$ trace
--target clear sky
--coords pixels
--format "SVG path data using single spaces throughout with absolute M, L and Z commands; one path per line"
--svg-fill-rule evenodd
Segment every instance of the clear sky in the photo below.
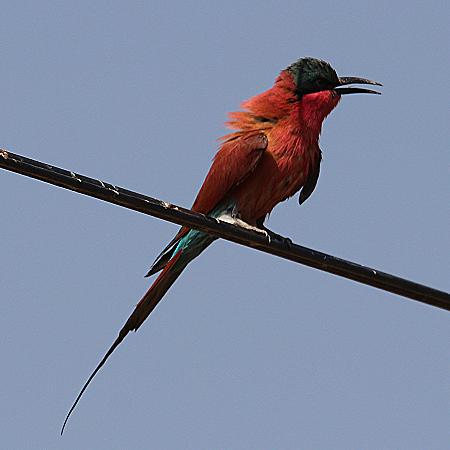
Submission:
M 150 283 L 142 277 L 177 226 L 8 172 L 0 171 L 1 208 L 0 397 L 0 435 L 3 449 L 270 449 L 448 449 L 450 410 L 450 317 L 447 312 L 222 241 L 217 242 L 187 269 L 139 332 L 130 335 L 94 380 L 61 438 L 59 428 L 76 394 Z M 238 109 L 240 102 L 270 87 L 279 71 L 303 55 L 327 59 L 341 75 L 356 75 L 384 82 L 383 96 L 347 96 L 325 122 L 321 141 L 324 157 L 318 188 L 301 208 L 296 197 L 274 209 L 267 225 L 295 242 L 448 291 L 449 287 L 449 59 L 448 2 L 274 1 L 225 2 L 141 1 L 40 1 L 1 1 L 0 54 L 0 147 L 188 207 L 210 166 L 227 112 Z

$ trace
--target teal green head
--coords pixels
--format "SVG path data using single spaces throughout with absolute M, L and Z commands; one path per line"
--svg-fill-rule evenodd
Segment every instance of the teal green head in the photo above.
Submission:
M 365 84 L 381 86 L 381 83 L 363 78 L 357 77 L 339 77 L 331 65 L 325 61 L 310 57 L 306 57 L 298 60 L 289 66 L 286 70 L 292 75 L 297 87 L 297 93 L 300 97 L 306 94 L 328 90 L 331 90 L 340 95 L 354 93 L 363 93 L 380 94 L 380 92 L 370 89 L 355 87 L 343 87 L 341 86 L 352 84 Z

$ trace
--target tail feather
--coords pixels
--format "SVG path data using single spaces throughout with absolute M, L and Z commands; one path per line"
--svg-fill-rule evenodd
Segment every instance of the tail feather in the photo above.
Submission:
M 184 251 L 181 248 L 170 260 L 166 265 L 164 269 L 137 305 L 133 312 L 123 327 L 120 331 L 118 336 L 105 355 L 87 380 L 71 407 L 64 421 L 61 431 L 62 435 L 69 418 L 89 385 L 95 376 L 111 355 L 124 339 L 130 331 L 136 331 L 150 314 L 154 309 L 167 291 L 179 276 L 189 261 L 184 264 L 176 265 Z
M 171 258 L 172 257 L 173 249 L 168 249 L 170 250 L 165 252 L 167 253 L 161 253 L 152 265 L 151 267 L 145 276 L 146 278 L 151 276 L 155 274 L 161 270 L 167 265 Z
M 150 314 L 154 309 L 167 291 L 177 279 L 185 267 L 185 265 L 178 267 L 175 266 L 184 251 L 180 249 L 169 261 L 165 266 L 164 269 L 156 279 L 150 288 L 141 300 L 140 300 L 132 314 L 127 321 L 123 328 L 128 330 L 127 333 L 132 330 L 136 331 Z
M 149 277 L 163 269 L 172 257 L 175 249 L 180 241 L 185 235 L 189 233 L 189 229 L 185 227 L 182 227 L 172 240 L 161 252 L 157 257 L 153 263 L 151 267 L 145 276 L 145 277 Z

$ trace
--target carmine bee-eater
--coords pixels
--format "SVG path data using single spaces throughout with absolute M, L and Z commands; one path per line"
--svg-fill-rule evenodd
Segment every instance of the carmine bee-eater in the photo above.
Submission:
M 319 140 L 323 119 L 337 106 L 343 94 L 362 93 L 380 94 L 376 91 L 357 87 L 344 87 L 350 84 L 382 85 L 374 81 L 356 77 L 338 77 L 335 71 L 327 62 L 309 57 L 297 61 L 282 71 L 270 89 L 242 103 L 243 111 L 231 113 L 227 125 L 235 131 L 224 137 L 210 169 L 193 205 L 191 210 L 271 234 L 263 225 L 265 218 L 278 203 L 292 196 L 300 190 L 299 203 L 304 203 L 314 190 L 318 179 L 321 159 Z M 119 333 L 117 338 L 86 382 L 68 413 L 61 431 L 61 435 L 67 421 L 92 379 L 129 332 L 139 328 L 188 264 L 217 238 L 203 232 L 182 227 L 152 265 L 147 276 L 161 272 L 139 303 Z

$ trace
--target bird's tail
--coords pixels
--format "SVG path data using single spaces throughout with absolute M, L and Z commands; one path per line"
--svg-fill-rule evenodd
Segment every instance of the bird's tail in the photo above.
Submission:
M 130 331 L 136 331 L 155 308 L 165 294 L 189 263 L 205 249 L 215 239 L 205 234 L 191 229 L 184 241 L 182 240 L 175 250 L 173 255 L 167 263 L 162 271 L 148 290 L 136 306 L 133 312 L 123 327 L 120 331 L 118 336 L 105 355 L 87 380 L 71 407 L 66 417 L 61 430 L 62 435 L 69 418 L 92 380 L 108 359 Z

